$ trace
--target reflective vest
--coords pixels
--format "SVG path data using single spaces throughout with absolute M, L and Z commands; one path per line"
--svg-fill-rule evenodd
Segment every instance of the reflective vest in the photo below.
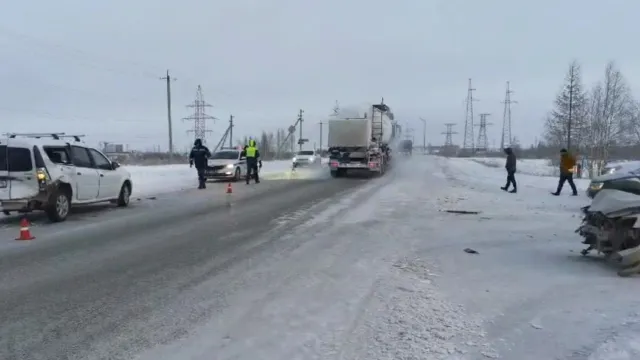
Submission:
M 257 151 L 256 147 L 252 146 L 248 146 L 246 149 L 246 157 L 249 158 L 255 158 L 256 152 Z

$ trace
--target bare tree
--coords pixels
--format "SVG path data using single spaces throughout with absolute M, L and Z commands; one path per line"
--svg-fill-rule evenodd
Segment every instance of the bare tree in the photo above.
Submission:
M 634 103 L 628 86 L 621 72 L 611 61 L 606 67 L 603 80 L 595 85 L 591 92 L 589 110 L 589 119 L 591 131 L 591 156 L 598 168 L 602 167 L 609 157 L 612 146 L 623 144 L 630 138 L 629 128 L 634 119 Z
M 634 101 L 631 107 L 631 114 L 628 122 L 626 125 L 626 133 L 629 134 L 629 145 L 633 145 L 640 144 L 640 102 Z
M 554 108 L 548 115 L 545 124 L 545 132 L 544 136 L 547 144 L 556 147 L 572 147 L 579 149 L 583 147 L 589 130 L 587 125 L 586 116 L 587 115 L 586 108 L 587 103 L 585 91 L 583 89 L 581 73 L 581 67 L 577 61 L 573 61 L 570 65 L 566 75 L 564 84 L 554 103 Z

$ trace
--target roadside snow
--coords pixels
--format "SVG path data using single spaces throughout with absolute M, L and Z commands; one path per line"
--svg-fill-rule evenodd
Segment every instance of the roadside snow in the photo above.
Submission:
M 538 176 L 558 176 L 558 169 L 551 165 L 551 161 L 548 159 L 517 159 L 517 173 L 522 174 Z M 473 157 L 468 159 L 487 166 L 502 169 L 504 169 L 505 163 L 505 158 L 499 158 Z
M 188 164 L 182 165 L 135 166 L 125 166 L 125 169 L 131 173 L 134 190 L 132 196 L 136 197 L 143 196 L 148 196 L 163 193 L 178 191 L 193 188 L 197 182 L 196 169 L 190 168 Z M 271 176 L 286 172 L 292 167 L 290 161 L 264 161 L 260 174 L 262 175 Z

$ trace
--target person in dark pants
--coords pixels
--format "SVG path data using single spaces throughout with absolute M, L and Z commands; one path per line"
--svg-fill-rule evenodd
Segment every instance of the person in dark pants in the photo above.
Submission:
M 190 153 L 189 159 L 190 167 L 196 166 L 197 171 L 199 183 L 198 189 L 206 189 L 206 181 L 205 172 L 207 165 L 207 160 L 211 155 L 210 151 L 207 147 L 203 145 L 201 139 L 196 139 L 193 147 Z
M 551 194 L 555 196 L 559 196 L 565 182 L 568 182 L 572 190 L 572 196 L 577 196 L 578 195 L 576 187 L 573 180 L 573 174 L 574 168 L 576 164 L 576 158 L 565 149 L 561 149 L 560 154 L 560 176 L 556 192 Z
M 500 188 L 506 192 L 512 184 L 513 188 L 509 193 L 517 193 L 517 184 L 515 179 L 516 165 L 516 157 L 511 147 L 503 149 L 506 155 L 507 155 L 505 168 L 507 172 L 507 182 L 505 186 Z
M 259 177 L 258 173 L 259 173 L 258 169 L 262 167 L 262 162 L 260 159 L 260 153 L 256 146 L 255 140 L 249 140 L 249 144 L 247 145 L 243 151 L 244 155 L 246 158 L 247 167 L 246 180 L 246 184 L 249 184 L 252 176 L 254 177 L 256 183 L 260 183 Z

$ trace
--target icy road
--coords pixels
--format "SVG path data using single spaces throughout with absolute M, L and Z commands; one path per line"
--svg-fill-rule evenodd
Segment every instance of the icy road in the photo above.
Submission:
M 414 155 L 410 163 L 398 163 L 393 171 L 378 179 L 312 179 L 266 180 L 257 185 L 236 184 L 232 208 L 226 208 L 222 184 L 203 191 L 193 190 L 158 195 L 156 200 L 141 200 L 128 209 L 106 211 L 98 217 L 78 216 L 63 224 L 33 226 L 38 238 L 31 242 L 14 242 L 16 227 L 0 229 L 0 360 L 74 359 L 207 360 L 382 359 L 488 359 L 531 360 L 573 359 L 600 360 L 640 359 L 640 293 L 638 279 L 617 277 L 615 271 L 596 258 L 580 257 L 581 242 L 573 232 L 580 219 L 578 211 L 587 197 L 551 196 L 555 178 L 519 175 L 519 194 L 506 194 L 499 189 L 505 179 L 502 170 L 471 161 Z M 452 214 L 445 210 L 475 211 L 479 214 Z M 477 250 L 477 255 L 464 252 L 465 247 Z

